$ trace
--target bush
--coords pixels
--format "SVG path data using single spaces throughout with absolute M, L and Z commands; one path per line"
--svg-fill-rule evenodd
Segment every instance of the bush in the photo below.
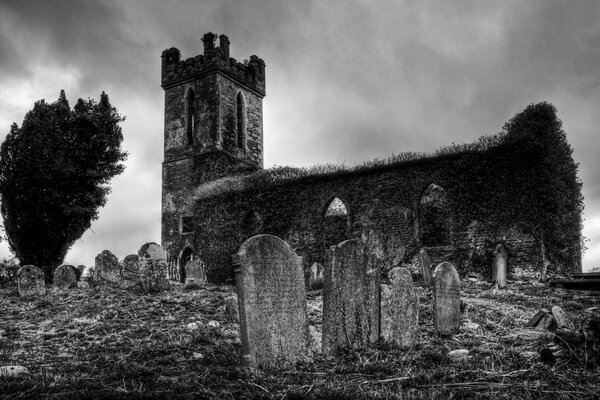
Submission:
M 0 260 L 0 284 L 5 284 L 13 282 L 16 282 L 16 278 L 18 270 L 20 266 L 15 257 L 8 257 Z

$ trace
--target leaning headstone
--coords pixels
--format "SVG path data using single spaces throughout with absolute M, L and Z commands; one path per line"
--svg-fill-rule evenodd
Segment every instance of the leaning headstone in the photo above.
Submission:
M 240 333 L 244 358 L 250 365 L 271 368 L 283 365 L 289 365 L 306 358 L 308 351 L 308 335 L 307 314 L 302 260 L 285 241 L 272 235 L 262 234 L 250 238 L 243 243 L 237 254 L 233 255 L 233 259 L 238 296 L 240 320 Z
M 130 288 L 136 287 L 140 285 L 140 278 L 139 257 L 138 255 L 132 254 L 133 255 L 128 255 L 122 260 L 121 279 L 124 286 Z
M 19 294 L 23 297 L 43 296 L 46 292 L 44 272 L 38 267 L 31 265 L 27 265 L 20 268 L 17 273 L 18 287 Z
M 498 288 L 502 288 L 506 287 L 507 279 L 507 254 L 505 249 L 503 245 L 499 244 L 496 248 L 493 254 L 493 266 L 492 279 L 496 284 Z
M 139 260 L 141 284 L 146 292 L 156 292 L 170 289 L 170 287 L 167 275 L 167 253 L 160 245 L 151 242 L 143 245 L 138 252 Z
M 96 256 L 95 261 L 95 268 L 97 280 L 99 284 L 106 283 L 116 285 L 120 283 L 120 272 L 118 258 L 108 250 L 104 250 L 104 251 Z
M 436 331 L 442 335 L 447 335 L 451 334 L 459 329 L 461 313 L 460 308 L 460 281 L 459 276 L 454 266 L 448 262 L 443 262 L 436 267 L 433 277 L 433 298 L 434 326 Z
M 576 328 L 573 323 L 570 319 L 568 315 L 558 306 L 554 306 L 551 308 L 551 312 L 556 322 L 557 328 L 563 328 L 572 330 Z
M 324 277 L 323 302 L 323 325 L 322 350 L 324 354 L 328 354 L 337 347 L 342 346 L 360 347 L 375 342 L 379 339 L 380 283 L 380 274 L 377 258 L 372 253 L 367 251 L 363 243 L 357 239 L 351 239 L 334 246 L 328 251 Z
M 191 289 L 198 288 L 202 286 L 207 284 L 206 267 L 204 262 L 200 258 L 196 258 L 187 262 L 185 266 L 185 273 L 186 279 L 184 283 L 183 289 Z
M 432 286 L 433 281 L 432 274 L 432 269 L 431 271 L 432 264 L 431 259 L 425 249 L 421 249 L 419 253 L 418 258 L 421 268 L 422 275 L 425 286 Z
M 415 293 L 412 279 L 410 271 L 406 268 L 396 267 L 391 270 L 388 274 L 390 281 L 390 285 L 381 284 L 381 317 L 380 336 L 384 341 L 394 343 L 400 347 L 412 347 L 416 342 L 418 322 L 418 312 L 419 306 L 418 299 Z
M 73 270 L 75 268 L 70 265 L 61 265 L 54 270 L 53 277 L 53 281 L 54 287 L 60 290 L 65 290 L 77 287 L 77 283 L 76 276 Z

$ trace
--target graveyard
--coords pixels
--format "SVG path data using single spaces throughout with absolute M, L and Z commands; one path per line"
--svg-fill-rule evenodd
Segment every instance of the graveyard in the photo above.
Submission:
M 306 290 L 300 260 L 282 240 L 269 235 L 257 235 L 246 242 L 234 258 L 237 284 L 210 284 L 191 268 L 202 269 L 190 261 L 187 288 L 179 282 L 145 278 L 156 263 L 143 261 L 161 255 L 159 245 L 147 244 L 140 249 L 139 258 L 117 269 L 105 251 L 98 256 L 94 273 L 77 281 L 60 267 L 55 274 L 55 285 L 42 287 L 34 281 L 24 284 L 8 284 L 1 286 L 0 360 L 15 367 L 14 374 L 0 371 L 0 398 L 123 398 L 300 399 L 561 398 L 596 398 L 599 371 L 586 364 L 585 349 L 574 347 L 551 363 L 541 357 L 555 337 L 549 325 L 528 327 L 537 311 L 559 306 L 567 317 L 555 313 L 555 324 L 580 328 L 587 309 L 598 305 L 600 292 L 559 290 L 535 281 L 508 280 L 504 289 L 475 274 L 459 278 L 451 263 L 444 262 L 434 269 L 430 286 L 421 274 L 411 274 L 405 267 L 392 269 L 387 283 L 381 284 L 375 262 L 357 241 L 346 241 L 331 249 L 331 261 L 325 269 L 323 289 Z M 165 273 L 158 264 L 156 278 Z

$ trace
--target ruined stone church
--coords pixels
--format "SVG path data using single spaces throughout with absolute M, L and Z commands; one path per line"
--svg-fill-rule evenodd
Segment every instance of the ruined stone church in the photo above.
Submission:
M 170 278 L 184 280 L 184 265 L 192 258 L 200 258 L 205 264 L 209 280 L 220 283 L 232 278 L 231 256 L 247 238 L 260 233 L 268 233 L 284 239 L 303 259 L 305 270 L 325 263 L 326 249 L 346 239 L 361 238 L 387 270 L 397 266 L 414 266 L 419 249 L 426 248 L 436 263 L 446 260 L 453 261 L 461 273 L 472 272 L 488 275 L 494 248 L 501 242 L 508 252 L 510 277 L 533 276 L 540 267 L 540 247 L 537 239 L 518 225 L 499 224 L 485 216 L 492 215 L 499 203 L 489 196 L 483 199 L 465 189 L 465 164 L 486 165 L 494 172 L 511 148 L 489 152 L 460 153 L 418 158 L 350 170 L 288 177 L 263 171 L 263 99 L 266 94 L 265 61 L 254 55 L 242 63 L 230 56 L 230 42 L 227 36 L 208 33 L 203 36 L 204 54 L 183 60 L 179 49 L 169 48 L 162 53 L 161 83 L 165 93 L 164 134 L 164 157 L 162 173 L 162 245 L 168 252 Z M 483 176 L 481 180 L 466 183 L 482 191 L 490 185 L 500 186 L 509 184 L 498 179 L 488 182 Z M 581 256 L 577 243 L 566 243 L 571 246 L 574 260 Z M 486 209 L 475 216 L 466 215 L 465 204 L 476 210 Z M 573 271 L 582 268 L 574 262 Z

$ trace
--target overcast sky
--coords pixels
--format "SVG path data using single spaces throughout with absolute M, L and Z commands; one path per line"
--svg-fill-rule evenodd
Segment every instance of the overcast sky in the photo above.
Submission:
M 201 35 L 210 31 L 230 36 L 231 56 L 242 62 L 254 53 L 266 61 L 267 96 L 264 101 L 264 167 L 276 165 L 308 166 L 319 163 L 344 163 L 349 165 L 406 151 L 431 151 L 448 144 L 470 142 L 482 135 L 497 133 L 505 122 L 529 104 L 545 100 L 555 104 L 579 166 L 585 199 L 584 235 L 590 239 L 584 259 L 584 269 L 600 265 L 600 59 L 600 2 L 594 0 L 577 2 L 544 0 L 462 1 L 339 0 L 171 1 L 149 0 L 110 1 L 56 0 L 50 1 L 0 0 L 0 140 L 4 140 L 12 122 L 22 123 L 25 114 L 39 98 L 54 102 L 63 88 L 72 106 L 79 97 L 98 99 L 102 90 L 108 94 L 112 103 L 127 119 L 122 125 L 125 139 L 123 145 L 130 154 L 124 173 L 112 181 L 112 193 L 99 218 L 67 254 L 66 263 L 92 265 L 97 254 L 107 248 L 121 259 L 149 241 L 160 242 L 161 163 L 163 156 L 163 92 L 160 86 L 160 53 L 168 47 L 178 47 L 185 59 L 202 53 Z M 9 256 L 6 242 L 0 244 L 0 257 Z

